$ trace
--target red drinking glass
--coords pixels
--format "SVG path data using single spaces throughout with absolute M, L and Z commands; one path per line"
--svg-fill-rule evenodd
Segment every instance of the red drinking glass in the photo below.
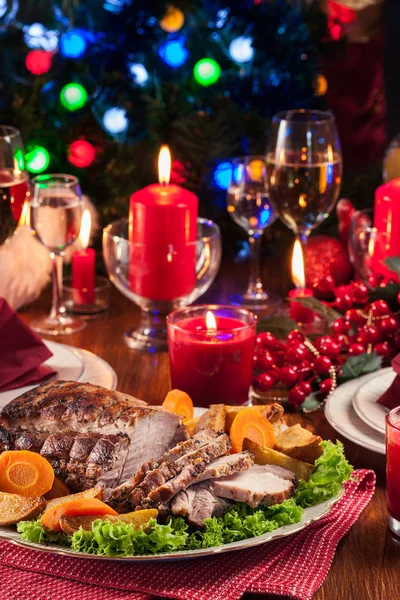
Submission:
M 386 490 L 388 509 L 388 526 L 393 533 L 400 537 L 400 406 L 389 412 L 386 416 Z
M 207 407 L 211 404 L 221 403 L 239 405 L 248 402 L 253 366 L 253 357 L 256 334 L 256 317 L 248 310 L 228 306 L 204 305 L 176 310 L 167 317 L 168 341 L 171 381 L 172 389 L 177 388 L 188 393 L 196 406 Z M 210 327 L 209 315 L 214 319 Z

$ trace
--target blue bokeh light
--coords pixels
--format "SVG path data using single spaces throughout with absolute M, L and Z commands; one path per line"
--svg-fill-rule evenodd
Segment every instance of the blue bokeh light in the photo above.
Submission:
M 272 216 L 271 209 L 268 207 L 262 210 L 259 217 L 259 221 L 261 226 L 267 226 Z
M 248 62 L 252 60 L 254 56 L 254 50 L 252 46 L 253 39 L 249 36 L 241 36 L 232 40 L 229 46 L 229 54 L 231 59 L 237 63 L 242 64 Z
M 122 133 L 128 129 L 129 122 L 126 116 L 126 112 L 123 108 L 117 107 L 112 107 L 105 112 L 103 118 L 103 125 L 106 131 L 112 134 L 118 134 Z
M 215 170 L 214 175 L 214 179 L 218 187 L 225 190 L 228 189 L 231 180 L 232 172 L 232 164 L 229 162 L 224 162 L 219 164 Z
M 78 29 L 73 29 L 63 34 L 62 35 L 60 41 L 60 50 L 63 55 L 68 58 L 78 58 L 84 54 L 87 45 L 86 40 L 82 33 Z
M 159 54 L 162 59 L 170 66 L 176 68 L 182 66 L 185 62 L 188 56 L 188 52 L 184 45 L 184 38 L 179 38 L 179 39 L 168 41 L 163 44 L 159 49 Z
M 23 28 L 25 44 L 30 48 L 35 49 L 42 49 L 48 51 L 52 51 L 57 49 L 58 44 L 59 32 L 55 30 L 48 30 L 43 24 L 36 22 Z

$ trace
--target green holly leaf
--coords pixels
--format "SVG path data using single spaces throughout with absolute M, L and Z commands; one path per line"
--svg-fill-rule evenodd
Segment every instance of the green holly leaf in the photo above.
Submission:
M 392 256 L 394 257 L 389 257 L 385 258 L 382 262 L 389 270 L 395 273 L 400 277 L 400 257 L 396 256 Z
M 308 396 L 300 406 L 300 410 L 306 409 L 307 410 L 311 410 L 319 408 L 321 405 L 321 401 L 319 397 L 318 398 L 319 392 L 313 392 Z
M 396 311 L 399 309 L 399 304 L 397 300 L 397 296 L 400 291 L 400 284 L 394 283 L 390 283 L 383 287 L 378 287 L 370 291 L 368 297 L 369 302 L 373 302 L 377 300 L 384 300 L 388 303 L 391 310 Z
M 304 298 L 296 298 L 295 301 L 299 303 L 306 308 L 308 308 L 321 317 L 328 320 L 336 320 L 342 316 L 339 312 L 323 303 L 314 297 L 306 297 Z M 288 298 L 289 302 L 295 299 Z
M 375 351 L 370 354 L 364 353 L 357 356 L 350 356 L 344 365 L 339 381 L 341 383 L 375 371 L 382 367 L 382 357 L 378 356 Z
M 289 333 L 293 330 L 298 328 L 296 321 L 284 315 L 280 316 L 273 316 L 267 319 L 263 319 L 258 322 L 257 327 L 257 333 L 265 332 L 269 332 L 273 334 L 276 338 L 281 339 L 286 338 Z

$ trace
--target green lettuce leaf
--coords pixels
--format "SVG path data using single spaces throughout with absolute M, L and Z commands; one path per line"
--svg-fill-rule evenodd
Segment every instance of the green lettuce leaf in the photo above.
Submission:
M 298 505 L 304 508 L 312 506 L 334 497 L 339 491 L 341 484 L 349 478 L 354 468 L 348 462 L 344 455 L 344 449 L 343 444 L 338 440 L 335 445 L 332 441 L 322 441 L 321 444 L 323 451 L 322 455 L 316 460 L 314 469 L 308 481 L 300 480 L 298 491 L 295 498 Z
M 31 542 L 41 544 L 58 544 L 64 546 L 71 546 L 71 537 L 63 533 L 58 533 L 52 532 L 43 528 L 39 520 L 34 520 L 32 521 L 23 521 L 17 524 L 17 530 L 21 535 L 22 539 Z

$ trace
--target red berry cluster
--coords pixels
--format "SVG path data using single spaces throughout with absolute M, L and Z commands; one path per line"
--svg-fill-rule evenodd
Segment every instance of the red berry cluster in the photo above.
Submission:
M 253 387 L 256 392 L 261 393 L 268 392 L 279 383 L 289 388 L 288 397 L 288 403 L 296 408 L 302 404 L 307 397 L 313 390 L 319 390 L 322 399 L 328 395 L 332 388 L 333 382 L 330 376 L 335 361 L 328 354 L 333 355 L 332 346 L 338 345 L 327 337 L 320 338 L 323 342 L 321 348 L 314 349 L 315 353 L 310 349 L 310 345 L 305 343 L 305 337 L 300 331 L 294 330 L 289 333 L 285 342 L 279 340 L 267 331 L 259 334 L 256 341 L 256 351 L 254 357 L 255 375 L 253 381 Z

